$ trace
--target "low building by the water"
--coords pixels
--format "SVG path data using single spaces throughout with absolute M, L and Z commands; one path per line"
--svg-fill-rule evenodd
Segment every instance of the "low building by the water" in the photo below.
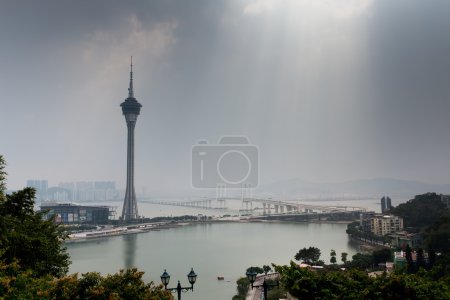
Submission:
M 47 211 L 44 217 L 48 219 L 55 215 L 55 221 L 59 223 L 70 224 L 86 223 L 93 224 L 106 224 L 110 219 L 114 217 L 115 213 L 115 208 L 107 206 L 93 206 L 79 205 L 71 203 L 44 203 L 40 206 L 42 211 Z
M 394 252 L 394 262 L 395 268 L 405 268 L 407 267 L 407 263 L 406 252 L 404 251 L 400 251 L 398 252 Z M 418 253 L 415 251 L 411 251 L 411 259 L 414 264 L 417 264 L 418 258 Z M 428 262 L 429 257 L 427 252 L 423 252 L 423 259 L 425 263 L 429 263 Z
M 400 231 L 402 232 L 398 232 L 391 234 L 390 233 L 391 241 L 392 245 L 398 248 L 403 248 L 407 246 L 405 245 L 408 245 L 412 248 L 417 248 L 421 246 L 422 242 L 422 236 L 418 233 L 409 233 L 405 231 Z

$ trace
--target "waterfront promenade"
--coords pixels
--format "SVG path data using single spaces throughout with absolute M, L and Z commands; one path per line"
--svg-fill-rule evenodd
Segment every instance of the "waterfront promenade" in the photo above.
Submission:
M 257 288 L 256 287 L 252 289 L 250 285 L 249 290 L 246 297 L 246 300 L 260 300 L 264 298 L 263 296 L 263 292 L 262 285 L 264 280 L 277 280 L 279 277 L 279 273 L 270 273 L 272 274 L 262 275 L 258 276 L 253 284 L 255 286 L 260 286 L 262 287 Z
M 109 237 L 122 235 L 142 233 L 150 231 L 157 231 L 165 229 L 175 228 L 190 224 L 185 222 L 181 223 L 157 222 L 159 223 L 146 223 L 134 225 L 125 226 L 121 226 L 115 227 L 110 225 L 100 229 L 94 230 L 85 231 L 69 234 L 69 239 L 66 240 L 66 242 L 74 242 L 92 239 L 99 238 Z

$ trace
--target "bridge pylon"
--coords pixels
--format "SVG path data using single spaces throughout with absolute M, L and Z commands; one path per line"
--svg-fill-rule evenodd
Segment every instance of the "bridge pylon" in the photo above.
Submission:
M 225 209 L 226 207 L 226 203 L 227 189 L 225 184 L 218 184 L 216 187 L 216 194 L 217 208 L 221 209 Z
M 249 207 L 250 205 L 250 210 L 253 211 L 253 203 L 252 199 L 253 195 L 253 190 L 250 184 L 242 184 L 241 189 L 241 206 L 243 210 L 245 205 L 245 211 L 249 211 Z

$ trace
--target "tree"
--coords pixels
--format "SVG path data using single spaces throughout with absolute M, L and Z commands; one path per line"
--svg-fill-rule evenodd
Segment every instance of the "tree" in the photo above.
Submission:
M 330 256 L 331 256 L 330 261 L 332 264 L 336 264 L 337 260 L 336 259 L 336 251 L 333 249 L 331 249 Z
M 365 270 L 371 268 L 373 264 L 373 256 L 370 254 L 364 254 L 358 253 L 352 256 L 352 261 L 351 261 L 347 264 L 352 268 L 358 269 L 361 270 Z
M 428 250 L 428 264 L 430 269 L 435 265 L 436 259 L 436 251 L 434 249 L 430 248 Z
M 419 248 L 417 251 L 416 261 L 417 265 L 417 269 L 424 268 L 426 267 L 425 257 L 424 256 L 424 252 L 422 248 Z
M 286 294 L 284 290 L 279 286 L 276 286 L 277 282 L 276 280 L 271 279 L 267 279 L 266 282 L 270 287 L 268 291 L 267 300 L 273 300 L 284 299 L 286 298 Z
M 435 193 L 425 193 L 427 194 L 417 195 L 412 199 L 405 203 L 399 205 L 391 210 L 392 214 L 399 216 L 403 218 L 405 227 L 413 227 L 424 228 L 429 226 L 433 224 L 442 216 L 446 209 L 445 204 L 441 201 L 440 196 Z
M 2 155 L 0 155 L 0 201 L 3 201 L 4 196 L 4 192 L 6 189 L 6 176 L 7 174 L 4 169 L 5 169 L 6 165 L 5 161 Z
M 303 261 L 308 264 L 315 263 L 319 260 L 321 253 L 320 249 L 319 249 L 315 247 L 310 247 L 308 248 L 304 248 L 300 250 L 299 251 L 295 256 L 295 259 L 299 261 Z
M 348 253 L 344 252 L 342 252 L 341 255 L 341 260 L 345 265 L 347 262 Z
M 383 249 L 373 251 L 372 254 L 374 262 L 377 266 L 380 263 L 386 263 L 387 261 L 391 261 L 392 257 L 392 255 L 391 250 L 387 248 L 383 248 Z
M 271 267 L 267 265 L 263 265 L 262 269 L 263 269 L 265 275 L 268 275 L 266 274 L 272 270 L 272 269 Z
M 434 224 L 426 229 L 423 235 L 425 244 L 426 245 L 440 252 L 448 252 L 450 249 L 450 242 L 449 244 L 450 236 L 450 209 L 446 209 L 440 217 Z
M 416 274 L 386 274 L 373 278 L 369 277 L 366 272 L 358 270 L 348 270 L 344 271 L 329 269 L 325 269 L 320 272 L 312 271 L 307 268 L 300 268 L 295 264 L 291 262 L 290 266 L 275 266 L 275 270 L 280 273 L 281 284 L 291 295 L 300 299 L 425 299 L 449 299 L 450 295 L 450 286 L 445 278 L 435 280 L 426 276 L 419 276 Z
M 242 277 L 238 279 L 236 283 L 237 285 L 237 293 L 239 293 L 232 298 L 234 300 L 245 300 L 250 284 L 249 280 L 245 277 Z
M 410 274 L 415 272 L 415 266 L 412 257 L 412 251 L 410 246 L 408 245 L 407 244 L 405 251 L 405 257 L 407 265 L 407 272 L 410 273 Z
M 2 279 L 0 282 L 0 299 L 59 299 L 63 300 L 76 299 L 96 299 L 100 300 L 113 299 L 162 300 L 171 300 L 173 298 L 170 292 L 165 290 L 161 285 L 157 286 L 152 282 L 146 284 L 142 279 L 144 273 L 134 269 L 122 270 L 118 273 L 103 277 L 99 273 L 91 272 L 84 274 L 79 279 L 77 274 L 56 278 L 49 275 L 38 277 L 32 276 L 31 271 L 17 273 L 13 276 L 7 273 L 17 271 L 20 267 L 12 265 L 0 265 L 0 276 Z
M 246 272 L 250 272 L 253 271 L 257 273 L 257 274 L 261 274 L 265 272 L 264 271 L 263 268 L 259 267 L 255 267 L 251 266 L 252 267 L 247 268 Z
M 43 214 L 34 212 L 34 206 L 35 190 L 31 188 L 26 188 L 8 195 L 4 195 L 5 183 L 4 160 L 0 155 L 0 195 L 0 248 L 2 251 L 0 254 L 0 259 L 8 265 L 17 261 L 22 270 L 31 269 L 35 276 L 51 275 L 59 277 L 64 275 L 68 272 L 69 257 L 63 244 L 64 239 L 66 239 L 67 235 L 62 228 L 51 220 L 43 220 Z

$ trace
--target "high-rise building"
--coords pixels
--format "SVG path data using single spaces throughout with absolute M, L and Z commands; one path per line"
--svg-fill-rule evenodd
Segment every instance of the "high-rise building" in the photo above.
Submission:
M 122 213 L 122 220 L 132 220 L 138 218 L 138 211 L 136 198 L 134 184 L 134 130 L 140 110 L 142 106 L 134 96 L 133 83 L 133 65 L 131 60 L 130 81 L 128 91 L 128 96 L 122 104 L 121 102 L 122 111 L 126 121 L 127 127 L 127 170 L 126 189 Z
M 392 202 L 390 197 L 386 197 L 386 208 L 387 210 L 391 210 L 392 208 Z
M 40 202 L 46 199 L 48 190 L 48 181 L 46 180 L 27 180 L 26 185 L 27 187 L 31 187 L 35 189 L 36 191 L 36 198 L 37 202 Z
M 381 213 L 383 214 L 385 212 L 386 208 L 386 199 L 384 195 L 381 199 Z

